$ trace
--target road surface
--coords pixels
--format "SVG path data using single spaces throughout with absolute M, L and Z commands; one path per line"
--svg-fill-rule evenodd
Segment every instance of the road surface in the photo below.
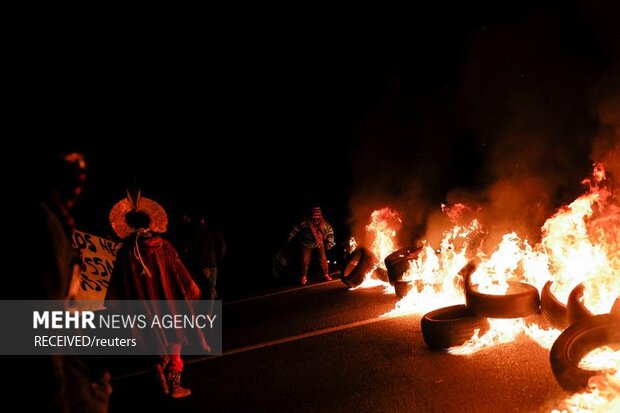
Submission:
M 397 299 L 393 294 L 384 294 L 382 288 L 349 290 L 339 280 L 224 304 L 223 315 L 225 355 L 220 357 L 188 359 L 182 381 L 194 392 L 187 399 L 171 400 L 159 395 L 158 388 L 151 374 L 124 375 L 113 380 L 112 412 L 325 412 L 548 412 L 568 395 L 555 382 L 548 362 L 548 352 L 523 335 L 515 342 L 494 347 L 469 356 L 455 356 L 427 349 L 422 339 L 419 315 L 385 318 L 379 317 L 393 307 Z

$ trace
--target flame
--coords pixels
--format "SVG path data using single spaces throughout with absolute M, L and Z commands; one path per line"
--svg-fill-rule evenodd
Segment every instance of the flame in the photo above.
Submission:
M 478 337 L 478 331 L 475 332 L 472 338 L 462 345 L 450 348 L 448 352 L 455 355 L 463 355 L 472 354 L 488 347 L 503 343 L 507 343 L 515 340 L 516 336 L 520 334 L 525 327 L 524 319 L 488 319 L 491 327 L 482 337 Z
M 484 234 L 482 225 L 475 217 L 477 212 L 463 204 L 455 204 L 452 208 L 442 204 L 442 210 L 455 225 L 444 233 L 438 250 L 423 240 L 423 249 L 417 259 L 411 261 L 409 270 L 403 277 L 416 285 L 407 296 L 398 303 L 391 314 L 416 313 L 463 302 L 458 279 L 459 270 L 474 257 L 479 263 L 471 278 L 472 284 L 478 284 L 479 291 L 489 294 L 502 294 L 506 292 L 509 281 L 525 282 L 533 285 L 540 291 L 548 279 L 553 280 L 552 291 L 560 301 L 566 303 L 570 291 L 581 282 L 585 283 L 584 304 L 595 314 L 607 313 L 620 293 L 620 208 L 607 185 L 605 170 L 602 164 L 595 164 L 592 176 L 583 181 L 589 187 L 585 193 L 570 204 L 561 208 L 542 226 L 542 241 L 533 245 L 526 239 L 522 239 L 514 232 L 506 233 L 494 252 L 488 256 L 479 250 L 480 240 Z M 374 241 L 380 245 L 385 245 L 381 236 L 377 236 Z M 379 228 L 376 220 L 366 228 Z M 378 216 L 386 209 L 373 212 L 373 218 Z M 390 252 L 388 247 L 380 256 Z
M 591 176 L 583 181 L 588 187 L 585 193 L 569 204 L 560 208 L 542 225 L 540 242 L 535 244 L 513 232 L 506 233 L 494 251 L 488 257 L 479 249 L 485 232 L 481 223 L 476 218 L 476 211 L 463 204 L 456 204 L 451 207 L 442 205 L 442 210 L 455 226 L 444 232 L 440 246 L 431 246 L 426 240 L 416 259 L 410 261 L 410 266 L 403 278 L 413 284 L 411 291 L 396 304 L 395 308 L 382 316 L 395 316 L 414 313 L 419 314 L 439 308 L 464 302 L 462 269 L 474 259 L 478 264 L 471 277 L 471 282 L 478 285 L 479 291 L 489 294 L 504 294 L 507 290 L 509 280 L 532 284 L 540 291 L 547 280 L 553 280 L 552 291 L 559 301 L 566 303 L 571 290 L 581 282 L 585 286 L 583 303 L 594 314 L 608 313 L 620 293 L 620 205 L 617 194 L 613 192 L 603 165 L 596 163 Z M 603 349 L 589 355 L 583 359 L 583 368 L 609 369 L 591 378 L 586 392 L 576 394 L 565 400 L 555 412 L 620 411 L 620 350 Z M 450 354 L 467 355 L 498 344 L 514 341 L 522 333 L 548 350 L 561 332 L 555 329 L 543 329 L 522 319 L 489 319 L 490 328 L 482 337 L 477 330 L 471 339 L 459 346 L 449 349 Z M 372 213 L 371 222 L 366 228 L 371 235 L 373 252 L 381 261 L 397 248 L 394 239 L 401 224 L 400 215 L 387 207 Z
M 588 370 L 599 370 L 620 368 L 620 351 L 615 351 L 608 346 L 603 346 L 592 351 L 582 358 L 579 364 L 580 368 Z
M 389 254 L 398 249 L 395 239 L 398 231 L 402 224 L 401 214 L 387 207 L 371 212 L 370 222 L 366 227 L 368 239 L 372 239 L 371 250 L 379 261 L 381 267 L 385 268 L 383 261 Z
M 574 394 L 560 403 L 559 409 L 552 410 L 552 413 L 569 412 L 616 412 L 620 411 L 620 350 L 615 351 L 606 346 L 594 350 L 584 357 L 578 366 L 585 369 L 593 369 L 595 370 L 604 369 L 601 373 L 590 378 L 588 383 L 588 387 L 585 392 L 577 393 Z
M 415 287 L 397 303 L 394 309 L 383 316 L 393 316 L 407 314 L 420 314 L 440 307 L 464 303 L 464 296 L 462 291 L 463 281 L 460 272 L 467 264 L 471 255 L 470 247 L 475 241 L 481 230 L 479 222 L 474 218 L 469 224 L 464 226 L 456 225 L 444 233 L 439 249 L 435 250 L 425 242 L 421 251 L 416 259 L 410 261 L 410 266 L 408 270 L 403 276 L 403 280 L 413 283 Z M 451 211 L 443 205 L 444 212 L 449 216 Z
M 507 280 L 529 283 L 533 285 L 540 291 L 550 276 L 548 269 L 548 263 L 547 256 L 539 248 L 534 249 L 527 240 L 521 240 L 515 232 L 503 235 L 502 241 L 494 253 L 488 258 L 482 253 L 478 253 L 481 263 L 471 277 L 471 282 L 478 285 L 479 291 L 488 294 L 505 294 L 508 288 Z
M 535 324 L 526 324 L 523 318 L 515 319 L 488 319 L 490 324 L 490 328 L 483 336 L 479 337 L 479 331 L 475 331 L 474 335 L 466 342 L 461 345 L 450 348 L 448 352 L 455 355 L 469 355 L 499 344 L 508 343 L 514 341 L 519 335 L 524 334 L 532 339 L 543 348 L 548 349 L 552 347 L 553 343 L 562 332 L 556 329 L 543 329 Z
M 583 303 L 594 314 L 607 313 L 620 293 L 620 207 L 607 184 L 605 170 L 602 164 L 594 164 L 592 177 L 582 182 L 590 187 L 587 192 L 567 206 L 562 208 L 544 224 L 542 245 L 549 258 L 551 276 L 553 280 L 552 291 L 560 301 L 566 303 L 569 294 L 576 285 L 583 282 L 585 286 Z
M 550 350 L 557 339 L 561 333 L 559 329 L 551 328 L 545 329 L 540 327 L 536 324 L 528 324 L 525 329 L 524 332 L 528 337 L 534 341 L 541 347 L 545 349 Z
M 394 293 L 394 288 L 387 283 L 373 277 L 373 273 L 379 268 L 386 270 L 384 260 L 389 254 L 398 248 L 396 241 L 397 232 L 400 228 L 402 224 L 401 214 L 397 211 L 393 210 L 387 206 L 383 208 L 373 211 L 370 217 L 370 222 L 366 227 L 367 235 L 367 239 L 372 239 L 371 250 L 378 261 L 374 267 L 365 275 L 362 283 L 352 289 L 365 288 L 372 288 L 380 286 L 384 287 L 386 293 Z M 348 245 L 357 247 L 357 243 L 354 238 L 351 238 Z
M 351 289 L 351 290 L 360 289 L 372 288 L 379 287 L 384 287 L 385 291 L 383 292 L 391 294 L 395 294 L 394 287 L 388 283 L 376 278 L 372 277 L 373 270 L 366 274 L 362 283 Z
M 552 273 L 552 291 L 559 301 L 566 303 L 569 295 L 574 287 L 585 280 L 590 274 L 595 273 L 602 267 L 605 257 L 600 246 L 594 245 L 590 242 L 585 220 L 593 214 L 592 206 L 598 197 L 598 193 L 590 193 L 580 197 L 569 205 L 560 209 L 554 216 L 546 221 L 543 227 L 543 235 L 542 244 L 548 256 Z

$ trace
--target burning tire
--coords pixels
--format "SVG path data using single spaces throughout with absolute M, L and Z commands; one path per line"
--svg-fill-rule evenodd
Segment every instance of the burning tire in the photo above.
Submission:
M 552 347 L 550 354 L 550 359 L 552 370 L 557 381 L 564 390 L 576 391 L 586 387 L 589 378 L 595 375 L 598 371 L 581 369 L 578 365 L 581 359 L 591 351 L 605 345 L 620 345 L 620 317 L 616 315 L 606 314 L 587 318 L 576 323 L 567 328 L 558 338 Z
M 569 324 L 573 324 L 577 322 L 593 316 L 594 314 L 587 309 L 582 301 L 584 293 L 585 287 L 583 284 L 579 284 L 572 290 L 569 296 L 567 304 L 567 308 L 568 320 Z
M 376 267 L 372 274 L 372 277 L 381 281 L 385 282 L 389 282 L 389 278 L 386 270 L 380 267 Z
M 409 261 L 417 257 L 422 248 L 420 247 L 406 247 L 393 252 L 387 256 L 384 261 L 387 271 L 390 284 L 393 285 L 397 280 L 401 280 L 403 275 L 409 268 Z
M 361 247 L 353 251 L 345 263 L 342 271 L 341 280 L 350 288 L 355 287 L 362 283 L 366 274 L 372 270 L 375 264 L 376 260 L 373 254 L 365 248 Z
M 567 328 L 569 324 L 567 310 L 567 306 L 560 302 L 553 294 L 550 289 L 553 281 L 548 281 L 544 286 L 541 295 L 540 305 L 543 316 L 553 327 L 563 330 Z
M 396 280 L 394 284 L 395 290 L 396 295 L 400 298 L 402 298 L 406 296 L 413 287 L 413 285 L 411 282 L 407 281 L 400 280 Z
M 480 316 L 495 318 L 519 318 L 528 316 L 538 312 L 539 306 L 539 297 L 538 290 L 533 286 L 529 284 L 517 282 L 508 282 L 508 290 L 505 295 L 499 295 L 485 294 L 478 291 L 477 286 L 471 284 L 468 276 L 465 285 L 465 289 L 466 305 L 469 311 Z
M 456 305 L 435 310 L 425 314 L 421 320 L 421 327 L 424 340 L 428 347 L 434 349 L 445 349 L 463 344 L 472 337 L 475 329 L 480 329 L 480 336 L 490 328 L 488 320 L 484 317 L 474 315 L 463 305 Z

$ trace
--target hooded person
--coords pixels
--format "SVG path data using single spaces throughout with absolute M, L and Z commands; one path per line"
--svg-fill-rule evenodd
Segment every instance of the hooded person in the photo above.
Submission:
M 165 210 L 156 202 L 139 194 L 135 197 L 129 195 L 114 205 L 109 216 L 112 228 L 117 235 L 124 240 L 124 244 L 118 252 L 114 269 L 106 294 L 106 303 L 115 300 L 144 300 L 146 305 L 146 300 L 186 301 L 199 299 L 201 292 L 184 266 L 172 244 L 157 234 L 166 232 L 168 220 Z M 162 354 L 155 368 L 156 374 L 164 392 L 174 398 L 186 397 L 192 391 L 181 386 L 180 381 L 183 364 L 181 357 L 181 344 L 188 341 L 185 331 L 174 329 L 164 329 L 154 332 Z M 209 350 L 203 336 L 199 334 L 204 350 Z M 159 308 L 150 308 L 146 311 L 157 313 Z M 170 308 L 171 313 L 178 313 L 177 309 Z M 147 333 L 139 331 L 138 335 Z
M 323 217 L 320 206 L 317 205 L 312 207 L 308 216 L 298 224 L 294 226 L 289 234 L 288 241 L 298 240 L 301 251 L 301 274 L 300 283 L 303 285 L 307 283 L 307 275 L 312 252 L 316 251 L 323 274 L 324 280 L 331 280 L 329 273 L 325 249 L 331 249 L 334 244 L 334 233 L 332 227 Z

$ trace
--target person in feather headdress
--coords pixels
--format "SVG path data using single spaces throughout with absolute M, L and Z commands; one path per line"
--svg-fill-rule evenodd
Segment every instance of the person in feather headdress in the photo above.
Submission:
M 158 235 L 167 231 L 168 218 L 165 211 L 158 203 L 139 194 L 136 197 L 129 195 L 114 205 L 110 213 L 110 222 L 115 233 L 125 241 L 117 255 L 117 259 L 106 294 L 106 303 L 116 300 L 150 300 L 183 301 L 199 299 L 201 292 L 184 266 L 172 244 Z M 164 392 L 174 398 L 187 397 L 192 391 L 181 386 L 180 381 L 184 363 L 180 355 L 182 342 L 188 342 L 185 331 L 174 329 L 162 329 L 154 333 L 161 349 L 162 355 L 155 367 L 157 376 Z M 204 350 L 209 350 L 203 336 L 199 334 Z M 178 312 L 176 308 L 169 308 L 172 313 Z M 157 314 L 158 308 L 148 310 Z M 141 331 L 137 334 L 148 334 L 148 331 Z

